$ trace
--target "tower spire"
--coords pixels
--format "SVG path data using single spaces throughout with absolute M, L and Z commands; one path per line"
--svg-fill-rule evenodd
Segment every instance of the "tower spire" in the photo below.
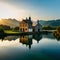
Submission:
M 31 20 L 31 17 L 29 17 L 29 20 Z

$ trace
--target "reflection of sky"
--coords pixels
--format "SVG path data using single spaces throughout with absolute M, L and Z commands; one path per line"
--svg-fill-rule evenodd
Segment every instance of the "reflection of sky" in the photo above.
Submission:
M 3 41 L 0 40 L 0 57 L 3 56 L 7 57 L 7 56 L 11 58 L 12 56 L 13 58 L 22 58 L 25 59 L 25 58 L 28 59 L 28 58 L 32 59 L 31 58 L 34 58 L 34 57 L 36 58 L 37 57 L 38 58 L 44 57 L 47 58 L 47 57 L 52 57 L 53 56 L 54 59 L 54 56 L 57 56 L 58 54 L 60 54 L 59 50 L 60 51 L 60 42 L 55 39 L 49 39 L 49 38 L 42 38 L 38 44 L 37 41 L 33 39 L 33 43 L 31 49 L 29 50 L 28 47 L 26 47 L 26 45 L 24 45 L 23 44 L 19 42 L 19 38 L 15 40 L 10 41 L 6 40 L 5 41 L 3 40 Z M 51 56 L 51 54 L 53 55 Z M 24 55 L 24 58 L 23 58 Z M 33 56 L 35 56 L 33 57 Z M 29 57 L 27 58 L 27 57 Z M 49 58 L 48 59 L 49 59 Z
M 40 43 L 37 43 L 37 41 L 33 39 L 32 49 L 35 48 L 40 48 L 38 47 L 42 48 L 40 47 L 44 48 L 44 45 L 46 47 L 50 46 L 50 49 L 52 45 L 52 47 L 55 46 L 59 46 L 60 44 L 60 42 L 55 39 L 43 38 L 38 42 Z M 4 41 L 0 40 L 0 50 L 2 46 L 3 48 L 6 47 L 13 47 L 11 48 L 15 47 L 13 48 L 18 47 L 18 48 L 21 47 L 19 48 L 25 47 L 26 47 L 26 46 L 19 42 L 19 37 L 18 39 L 9 41 L 7 40 L 2 40 Z

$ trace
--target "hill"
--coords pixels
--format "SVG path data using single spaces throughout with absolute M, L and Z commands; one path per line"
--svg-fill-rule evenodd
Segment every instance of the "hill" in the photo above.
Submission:
M 10 28 L 15 27 L 19 26 L 19 21 L 18 21 L 15 19 L 1 19 L 0 21 L 0 25 L 6 25 L 12 27 Z
M 49 21 L 40 20 L 39 23 L 43 26 L 60 26 L 60 19 L 56 19 L 58 20 L 47 20 Z

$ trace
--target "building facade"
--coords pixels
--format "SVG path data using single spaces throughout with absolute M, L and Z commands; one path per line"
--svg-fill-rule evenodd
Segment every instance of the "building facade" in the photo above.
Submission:
M 33 27 L 33 32 L 40 32 L 42 30 L 42 26 L 39 22 L 39 20 L 38 20 L 36 25 L 34 26 Z
M 19 30 L 22 32 L 32 32 L 32 23 L 31 18 L 30 16 L 28 20 L 27 18 L 25 19 L 24 19 L 21 21 L 20 22 Z
M 33 22 L 32 24 L 31 18 L 30 16 L 28 20 L 27 18 L 25 19 L 24 19 L 21 21 L 20 22 L 19 28 L 20 32 L 38 32 L 42 30 L 42 26 L 39 22 L 39 20 L 38 20 L 36 25 L 34 26 L 32 26 Z

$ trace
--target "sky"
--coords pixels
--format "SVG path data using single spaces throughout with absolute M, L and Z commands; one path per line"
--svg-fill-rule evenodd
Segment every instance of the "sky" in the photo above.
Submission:
M 20 19 L 21 19 L 31 16 L 33 20 L 39 20 L 37 19 L 42 20 L 49 20 L 60 19 L 60 0 L 0 0 L 0 18 L 15 18 L 19 20 Z

